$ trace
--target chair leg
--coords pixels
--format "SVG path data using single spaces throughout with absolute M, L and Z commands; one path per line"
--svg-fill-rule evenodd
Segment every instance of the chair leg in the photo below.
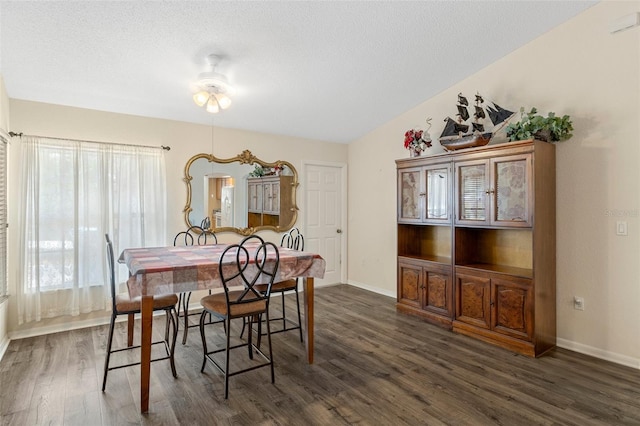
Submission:
M 184 321 L 184 326 L 182 344 L 185 345 L 186 343 L 188 331 L 189 319 L 188 307 L 191 295 L 191 292 L 185 294 L 185 297 L 183 297 L 183 301 Z
M 167 325 L 165 334 L 165 338 L 168 343 L 169 335 L 168 333 L 169 329 L 168 323 L 170 322 L 173 329 L 173 338 L 170 342 L 170 364 L 172 372 L 174 378 L 177 378 L 177 374 L 175 364 L 175 360 L 174 355 L 178 332 L 178 320 L 177 313 L 174 308 L 170 308 L 172 309 L 166 310 L 166 319 Z
M 274 364 L 273 362 L 272 345 L 270 326 L 269 314 L 268 309 L 265 312 L 266 320 L 267 332 L 267 336 L 269 347 L 269 357 L 270 363 L 271 377 L 272 383 L 275 383 Z
M 202 342 L 204 356 L 203 354 L 203 362 L 201 368 L 201 372 L 203 372 L 206 364 L 207 357 L 207 353 L 208 351 L 206 342 L 204 326 L 205 324 L 206 312 L 204 309 L 200 317 L 199 326 Z
M 225 355 L 226 353 L 225 366 L 225 383 L 224 387 L 225 395 L 225 399 L 228 399 L 228 388 L 229 380 L 230 358 L 230 331 L 226 335 L 226 348 Z M 229 315 L 227 315 L 225 323 L 227 324 L 227 329 L 231 330 L 230 323 L 231 320 Z M 251 339 L 251 328 L 249 328 L 249 342 Z
M 300 307 L 299 294 L 297 286 L 296 287 L 295 291 L 297 310 L 298 323 L 299 329 L 300 341 L 304 343 L 303 336 L 302 327 L 301 312 Z
M 170 320 L 169 319 L 169 310 L 165 310 L 166 317 L 165 322 L 165 333 L 164 340 L 168 343 L 166 344 L 170 344 L 169 335 Z M 173 324 L 173 316 L 171 319 L 171 324 Z
M 243 322 L 242 329 L 240 334 L 240 338 L 242 339 L 245 331 L 246 325 L 246 318 L 244 317 L 242 318 Z
M 262 331 L 262 314 L 253 317 L 256 321 L 258 326 L 257 335 L 257 347 L 260 348 L 261 346 L 261 338 L 263 334 Z
M 184 293 L 179 293 L 179 297 L 177 307 L 177 313 L 179 319 L 179 317 Z
M 252 329 L 252 324 L 254 317 L 250 315 L 248 322 L 248 344 L 247 346 L 249 359 L 253 359 L 252 340 L 252 334 L 253 336 Z
M 285 300 L 285 295 L 283 290 L 280 294 L 281 294 L 282 310 L 282 323 L 283 330 L 287 330 L 286 319 Z
M 105 391 L 108 372 L 109 370 L 109 364 L 111 352 L 113 338 L 115 321 L 116 315 L 112 314 L 109 328 L 109 332 L 107 345 L 105 359 L 104 371 L 102 387 L 102 391 Z
M 128 347 L 129 347 L 133 346 L 134 334 L 134 327 L 135 315 L 133 314 L 128 314 L 128 318 L 127 322 L 128 327 L 127 334 L 127 343 Z

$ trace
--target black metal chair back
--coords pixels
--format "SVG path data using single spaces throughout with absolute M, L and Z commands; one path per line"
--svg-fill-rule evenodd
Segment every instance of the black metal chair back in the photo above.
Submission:
M 205 217 L 201 222 L 200 227 L 204 229 L 205 230 L 209 230 L 211 226 L 211 221 L 209 217 Z
M 232 306 L 264 300 L 267 307 L 272 285 L 275 279 L 279 264 L 279 252 L 277 246 L 270 242 L 265 242 L 260 236 L 252 235 L 243 239 L 240 243 L 228 246 L 223 252 L 220 258 L 219 272 L 225 292 L 228 308 L 228 312 L 232 312 Z M 233 288 L 243 285 L 243 291 L 237 292 Z M 249 246 L 257 244 L 251 260 L 251 251 L 254 247 Z M 264 285 L 261 292 L 256 286 L 260 284 Z
M 298 228 L 292 228 L 290 231 L 284 234 L 281 240 L 280 246 L 291 249 L 302 251 L 304 251 L 304 237 L 300 232 Z
M 176 246 L 180 245 L 183 246 L 191 246 L 197 243 L 200 246 L 211 244 L 218 244 L 218 238 L 215 233 L 206 228 L 202 228 L 201 226 L 194 225 L 189 227 L 186 231 L 179 231 L 173 239 L 173 245 Z
M 183 246 L 193 246 L 195 241 L 194 236 L 187 230 L 188 231 L 184 231 L 178 232 L 174 238 L 173 245 L 176 246 L 180 245 Z
M 208 229 L 204 229 L 203 232 L 198 235 L 198 245 L 216 244 L 218 243 L 216 234 Z
M 197 243 L 196 245 L 217 244 L 217 237 L 214 232 L 196 225 L 189 227 L 186 231 L 182 231 L 176 234 L 174 238 L 173 245 L 192 246 Z

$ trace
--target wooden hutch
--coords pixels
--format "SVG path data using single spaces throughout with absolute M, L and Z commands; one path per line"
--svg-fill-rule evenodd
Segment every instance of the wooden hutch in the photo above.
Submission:
M 528 356 L 538 356 L 556 346 L 556 293 L 555 146 L 545 142 L 530 140 L 483 146 L 435 155 L 397 160 L 397 236 L 397 310 L 416 315 L 430 322 Z

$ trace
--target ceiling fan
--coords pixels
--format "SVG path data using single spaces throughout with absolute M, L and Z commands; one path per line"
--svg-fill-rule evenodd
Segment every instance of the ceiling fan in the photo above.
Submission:
M 229 84 L 225 75 L 219 73 L 215 70 L 221 59 L 218 55 L 209 54 L 206 59 L 210 70 L 199 74 L 198 79 L 195 83 L 198 90 L 193 96 L 194 102 L 200 107 L 205 106 L 206 111 L 213 113 L 217 113 L 221 110 L 227 109 L 231 104 L 231 100 L 229 96 L 234 94 L 234 88 Z

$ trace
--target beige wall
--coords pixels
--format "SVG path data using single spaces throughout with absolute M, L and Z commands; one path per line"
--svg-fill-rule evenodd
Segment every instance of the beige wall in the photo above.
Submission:
M 11 131 L 44 136 L 156 146 L 169 145 L 172 149 L 166 153 L 168 222 L 167 243 L 172 243 L 174 235 L 185 227 L 182 210 L 186 201 L 186 192 L 183 180 L 184 166 L 190 157 L 198 153 L 210 153 L 212 148 L 211 126 L 111 113 L 11 99 Z M 303 161 L 312 160 L 347 163 L 347 145 L 222 128 L 214 128 L 214 156 L 221 158 L 235 157 L 246 148 L 263 160 L 270 162 L 280 159 L 289 161 L 301 172 Z M 44 331 L 78 327 L 94 323 L 96 317 L 104 317 L 103 312 L 71 318 L 65 317 L 18 326 L 15 303 L 10 303 L 10 316 L 9 329 L 12 334 L 23 336 Z M 236 234 L 223 234 L 218 237 L 221 242 L 238 240 Z M 261 234 L 266 238 L 280 242 L 272 231 Z M 298 204 L 302 209 L 301 198 L 304 187 L 301 183 L 298 192 Z M 10 218 L 17 222 L 18 210 L 11 210 Z M 17 282 L 17 265 L 13 272 L 13 283 Z M 11 247 L 19 247 L 17 239 L 9 242 Z M 17 174 L 13 179 L 19 185 L 20 178 Z M 10 161 L 18 162 L 20 158 L 16 157 Z M 18 146 L 20 139 L 14 138 Z
M 402 145 L 404 132 L 411 127 L 423 126 L 425 117 L 433 117 L 432 138 L 440 134 L 444 117 L 455 113 L 454 104 L 458 91 L 473 96 L 477 90 L 505 107 L 514 108 L 535 106 L 544 114 L 550 111 L 571 116 L 575 127 L 574 138 L 557 145 L 557 329 L 559 345 L 640 368 L 640 228 L 640 84 L 640 27 L 616 34 L 609 34 L 608 25 L 614 19 L 640 11 L 640 2 L 603 2 L 594 7 L 377 129 L 349 146 L 349 213 L 348 272 L 349 282 L 376 288 L 383 293 L 396 295 L 396 180 L 394 159 L 409 157 Z M 615 219 L 628 221 L 629 236 L 624 237 L 615 235 Z M 585 311 L 573 310 L 572 303 L 573 295 L 585 297 Z M 443 152 L 438 143 L 427 154 Z M 611 213 L 626 216 L 616 218 Z
M 0 75 L 0 128 L 7 132 L 9 131 L 9 100 L 3 80 L 2 75 Z

